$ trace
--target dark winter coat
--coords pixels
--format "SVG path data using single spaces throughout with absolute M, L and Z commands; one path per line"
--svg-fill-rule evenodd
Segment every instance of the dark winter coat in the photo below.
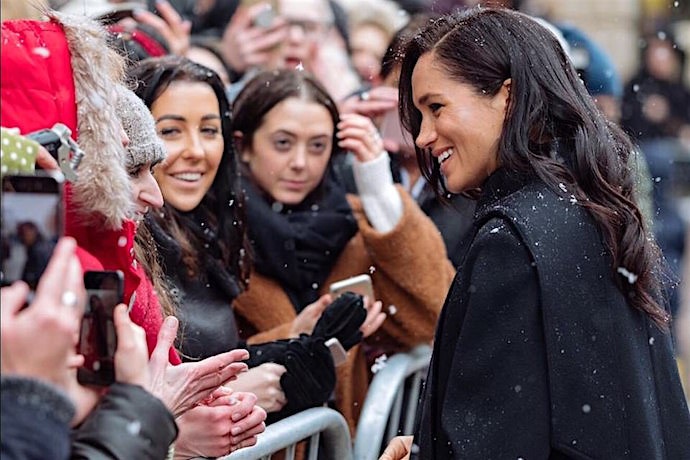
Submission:
M 172 415 L 162 402 L 141 387 L 134 385 L 115 383 L 110 388 L 108 392 L 86 419 L 72 434 L 72 460 L 117 460 L 164 460 L 168 453 L 169 447 L 176 438 L 178 430 Z
M 475 201 L 460 195 L 454 195 L 449 198 L 448 203 L 440 201 L 428 182 L 416 198 L 418 205 L 437 227 L 444 241 L 449 258 L 455 268 L 460 264 L 463 253 L 463 240 L 471 228 L 475 206 Z
M 500 169 L 485 182 L 477 210 L 473 235 L 467 242 L 465 257 L 447 297 L 438 328 L 416 436 L 420 459 L 592 459 L 690 459 L 690 417 L 680 384 L 669 335 L 661 331 L 641 313 L 631 308 L 613 281 L 611 261 L 591 216 L 566 192 L 557 194 L 538 180 L 516 181 Z
M 52 386 L 35 379 L 14 376 L 1 378 L 1 386 L 0 457 L 5 460 L 61 460 L 69 458 L 70 446 L 69 423 L 73 416 L 75 409 L 68 397 Z

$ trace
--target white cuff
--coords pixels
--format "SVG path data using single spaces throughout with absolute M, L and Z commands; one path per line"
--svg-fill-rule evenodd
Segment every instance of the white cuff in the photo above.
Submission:
M 390 168 L 390 159 L 388 153 L 385 152 L 373 160 L 363 163 L 356 160 L 353 163 L 354 178 L 365 213 L 372 226 L 378 231 L 383 233 L 391 231 L 401 219 L 403 212 L 402 200 L 394 184 Z

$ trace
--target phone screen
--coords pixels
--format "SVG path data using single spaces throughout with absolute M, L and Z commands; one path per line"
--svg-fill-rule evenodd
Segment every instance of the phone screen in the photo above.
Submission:
M 1 275 L 3 286 L 18 280 L 23 280 L 34 290 L 51 257 L 54 248 L 62 232 L 62 180 L 59 175 L 49 174 L 41 174 L 33 175 L 10 175 L 2 178 L 2 215 L 1 232 L 2 268 Z
M 85 273 L 84 279 L 87 295 L 86 305 L 81 325 L 78 352 L 84 356 L 84 365 L 78 369 L 78 381 L 83 384 L 102 385 L 108 385 L 113 383 L 115 378 L 114 365 L 114 356 L 117 345 L 116 334 L 113 317 L 113 312 L 116 305 L 122 302 L 123 278 L 121 272 L 99 272 L 91 271 Z

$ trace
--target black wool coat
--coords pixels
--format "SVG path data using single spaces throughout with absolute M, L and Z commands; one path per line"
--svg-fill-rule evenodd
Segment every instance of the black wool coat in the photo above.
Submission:
M 562 185 L 558 194 L 537 179 L 517 180 L 500 169 L 487 180 L 477 207 L 474 230 L 466 242 L 466 254 L 448 294 L 435 337 L 434 351 L 421 404 L 415 441 L 420 459 L 690 459 L 690 417 L 680 384 L 669 335 L 650 322 L 645 315 L 631 308 L 614 282 L 610 258 L 591 216 Z

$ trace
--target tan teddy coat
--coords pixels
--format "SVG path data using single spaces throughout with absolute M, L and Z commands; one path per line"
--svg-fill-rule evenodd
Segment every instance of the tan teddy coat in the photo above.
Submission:
M 388 316 L 378 332 L 366 339 L 367 343 L 383 350 L 388 354 L 407 350 L 421 343 L 429 343 L 432 339 L 437 319 L 455 271 L 448 259 L 443 241 L 436 227 L 404 190 L 399 188 L 403 204 L 403 216 L 394 229 L 386 233 L 377 232 L 368 222 L 359 198 L 348 194 L 348 200 L 358 223 L 359 231 L 346 245 L 321 290 L 321 294 L 327 293 L 328 286 L 333 282 L 364 273 L 371 273 L 376 298 L 381 301 Z M 296 315 L 295 309 L 282 287 L 274 280 L 252 271 L 250 279 L 249 289 L 235 300 L 234 306 L 241 336 L 251 343 L 260 343 L 288 337 L 292 321 Z M 365 355 L 359 345 L 348 352 L 348 361 L 337 369 L 336 402 L 338 408 L 345 417 L 353 434 L 371 377 Z

